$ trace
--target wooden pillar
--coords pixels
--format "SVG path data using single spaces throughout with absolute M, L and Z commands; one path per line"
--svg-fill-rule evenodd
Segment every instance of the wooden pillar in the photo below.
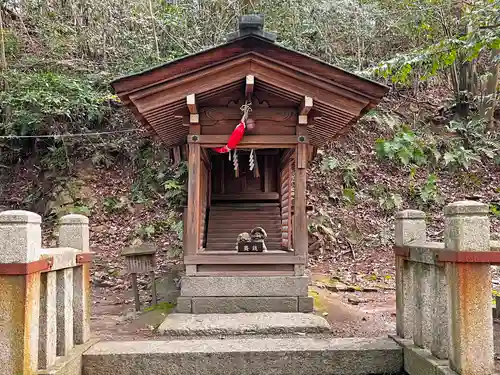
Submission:
M 294 246 L 295 254 L 307 258 L 308 250 L 308 234 L 307 225 L 306 202 L 306 182 L 307 160 L 307 143 L 299 143 L 297 146 L 295 172 L 295 186 L 294 209 Z
M 196 254 L 198 250 L 200 238 L 200 200 L 201 178 L 201 153 L 200 144 L 196 143 L 189 143 L 189 154 L 188 167 L 189 165 L 188 193 L 186 231 L 186 239 L 185 243 L 184 256 L 191 256 Z

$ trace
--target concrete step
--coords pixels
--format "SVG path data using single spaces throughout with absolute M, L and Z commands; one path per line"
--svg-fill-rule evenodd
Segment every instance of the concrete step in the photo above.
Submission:
M 83 375 L 262 375 L 386 375 L 402 373 L 403 365 L 402 348 L 390 338 L 372 339 L 348 338 L 336 339 L 296 336 L 292 337 L 274 338 L 263 337 L 218 339 L 212 338 L 164 341 L 100 342 L 92 347 L 82 356 Z
M 285 334 L 306 333 L 330 333 L 331 329 L 327 321 L 322 317 L 314 314 L 298 313 L 261 312 L 257 313 L 215 314 L 169 314 L 157 330 L 160 335 L 173 336 L 211 336 L 222 335 L 226 336 L 247 335 L 253 334 L 260 335 Z

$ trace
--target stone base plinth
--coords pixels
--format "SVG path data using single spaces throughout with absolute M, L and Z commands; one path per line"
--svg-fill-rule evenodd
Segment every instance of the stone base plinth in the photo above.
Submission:
M 221 314 L 267 312 L 313 312 L 312 298 L 308 297 L 308 290 L 309 278 L 305 276 L 270 276 L 248 277 L 184 276 L 181 282 L 181 296 L 177 301 L 177 312 L 182 313 L 207 314 Z
M 254 276 L 244 277 L 236 276 L 232 277 L 226 276 L 184 276 L 181 281 L 181 296 L 184 297 L 298 297 L 300 296 L 307 297 L 309 280 L 308 276 Z
M 269 312 L 313 312 L 313 302 L 311 297 L 178 297 L 176 311 L 180 313 L 207 314 L 223 314 L 246 313 Z

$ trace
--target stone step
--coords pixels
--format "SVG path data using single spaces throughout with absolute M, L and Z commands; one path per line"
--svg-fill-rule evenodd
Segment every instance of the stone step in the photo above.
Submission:
M 270 225 L 281 225 L 281 220 L 278 218 L 264 218 L 242 217 L 238 216 L 232 217 L 227 217 L 215 218 L 211 215 L 209 218 L 211 222 L 218 223 L 240 224 L 253 225 L 257 224 Z
M 331 329 L 327 321 L 322 317 L 317 315 L 304 313 L 297 313 L 261 312 L 256 313 L 216 314 L 181 314 L 177 313 L 168 315 L 158 329 L 159 335 L 174 336 L 216 336 L 221 335 L 225 336 L 248 335 L 252 334 L 261 335 L 293 334 L 298 333 L 331 333 Z
M 213 338 L 165 341 L 100 342 L 84 353 L 82 361 L 83 374 L 88 375 L 244 375 L 350 375 L 400 374 L 403 368 L 403 357 L 401 347 L 391 339 L 332 338 L 302 337 L 297 335 L 293 337 L 271 338 L 266 337 L 217 339 Z
M 268 217 L 280 217 L 280 210 L 266 211 L 257 211 L 235 210 L 224 210 L 216 211 L 210 210 L 210 215 L 218 217 L 240 216 L 259 217 L 263 218 Z
M 224 242 L 232 242 L 233 244 L 236 242 L 237 236 L 232 233 L 227 233 L 227 230 L 226 233 L 219 232 L 219 233 L 210 232 L 208 235 L 208 240 L 212 240 L 214 239 L 221 240 Z M 276 241 L 281 241 L 282 238 L 281 233 L 273 233 L 269 234 L 268 232 L 268 236 L 265 240 L 266 244 L 269 241 L 278 240 Z
M 210 208 L 213 210 L 226 210 L 230 209 L 251 210 L 264 210 L 280 208 L 280 203 L 246 203 L 242 202 L 235 204 L 225 204 L 221 203 L 213 204 Z

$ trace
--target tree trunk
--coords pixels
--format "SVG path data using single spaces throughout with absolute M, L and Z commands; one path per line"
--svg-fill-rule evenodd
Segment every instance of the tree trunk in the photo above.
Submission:
M 486 98 L 486 104 L 485 108 L 484 117 L 488 124 L 489 130 L 493 129 L 494 123 L 494 117 L 496 106 L 498 102 L 498 95 L 497 91 L 498 79 L 499 75 L 500 63 L 494 61 L 500 56 L 500 49 L 493 49 L 492 52 L 492 65 L 490 69 L 488 78 L 486 86 L 486 92 L 484 93 Z
M 156 31 L 156 18 L 155 20 L 152 4 L 152 0 L 149 0 L 149 6 L 150 14 L 152 25 L 153 32 L 155 41 L 155 44 L 157 59 L 160 60 L 160 55 L 158 39 Z
M 468 117 L 470 109 L 470 95 L 473 91 L 475 86 L 473 80 L 474 63 L 466 61 L 465 60 L 464 56 L 458 56 L 457 61 L 457 67 L 454 72 L 456 75 L 455 80 L 458 87 L 455 87 L 455 94 L 457 102 L 456 109 L 456 113 L 460 118 L 464 118 Z M 457 1 L 455 11 L 458 24 L 462 18 L 464 9 L 464 1 Z M 462 25 L 460 32 L 460 36 L 465 36 L 470 30 L 470 25 Z
M 475 61 L 469 62 L 465 61 L 462 62 L 459 71 L 458 82 L 457 103 L 457 113 L 460 118 L 465 118 L 469 116 L 470 108 L 470 97 L 474 94 L 476 85 L 475 82 Z
M 0 72 L 4 72 L 7 68 L 7 64 L 5 46 L 4 32 L 3 19 L 2 11 L 0 9 Z
M 2 10 L 0 8 L 0 73 L 4 73 L 7 69 L 7 64 L 5 46 L 4 30 Z M 6 78 L 2 78 L 0 81 L 0 90 L 8 90 L 8 83 Z M 8 118 L 10 113 L 10 108 L 4 108 L 5 114 Z

